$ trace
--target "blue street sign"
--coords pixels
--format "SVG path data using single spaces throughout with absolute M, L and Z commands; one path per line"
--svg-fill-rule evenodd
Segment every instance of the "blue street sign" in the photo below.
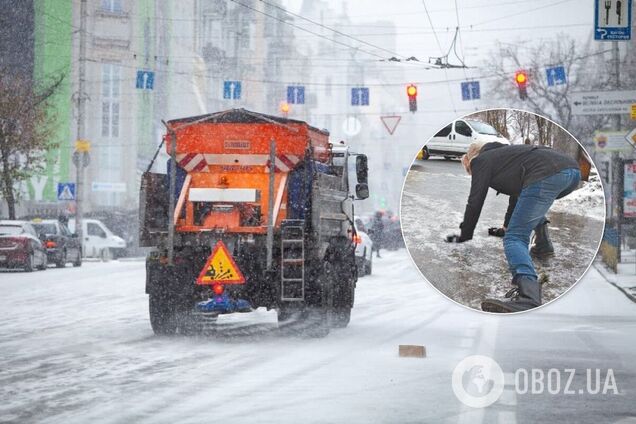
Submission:
M 223 96 L 224 99 L 230 99 L 237 100 L 241 98 L 241 81 L 224 81 L 224 85 Z
M 61 201 L 68 201 L 75 200 L 75 183 L 57 183 L 57 199 Z
M 632 0 L 595 0 L 595 25 L 594 36 L 595 40 L 604 41 L 631 40 Z
M 136 87 L 138 89 L 145 89 L 152 90 L 154 87 L 154 72 L 146 70 L 137 70 Z
M 565 71 L 564 66 L 557 66 L 551 67 L 546 68 L 547 82 L 549 87 L 550 86 L 562 85 L 566 84 L 566 75 Z
M 351 88 L 351 106 L 369 106 L 369 88 L 364 87 L 360 88 Z
M 305 86 L 287 86 L 287 103 L 292 104 L 305 104 Z
M 462 82 L 461 85 L 462 96 L 462 100 L 466 101 L 467 100 L 473 100 L 480 99 L 480 85 L 479 81 L 470 81 L 468 82 Z

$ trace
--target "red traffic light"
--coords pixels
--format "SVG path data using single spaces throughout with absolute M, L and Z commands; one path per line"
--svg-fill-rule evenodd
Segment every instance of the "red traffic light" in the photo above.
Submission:
M 517 71 L 515 74 L 515 82 L 520 86 L 524 86 L 527 84 L 527 80 L 528 80 L 526 71 Z
M 409 85 L 408 85 L 406 90 L 409 97 L 413 97 L 417 96 L 417 88 L 415 85 L 411 84 Z

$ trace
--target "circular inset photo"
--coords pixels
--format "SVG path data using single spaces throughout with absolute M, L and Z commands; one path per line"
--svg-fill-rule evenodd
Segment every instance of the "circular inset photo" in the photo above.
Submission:
M 443 294 L 458 303 L 477 310 L 495 313 L 512 313 L 532 310 L 561 296 L 583 276 L 596 255 L 602 238 L 605 214 L 605 201 L 600 177 L 590 157 L 576 139 L 560 126 L 541 116 L 525 111 L 509 109 L 495 109 L 478 112 L 455 120 L 436 133 L 421 149 L 407 174 L 401 198 L 401 223 L 406 246 L 414 262 L 426 279 Z

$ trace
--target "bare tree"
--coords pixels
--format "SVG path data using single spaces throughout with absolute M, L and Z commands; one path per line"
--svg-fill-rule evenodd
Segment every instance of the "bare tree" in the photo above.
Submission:
M 605 55 L 611 54 L 606 46 L 596 47 L 600 50 L 593 51 L 591 42 L 581 45 L 567 35 L 559 34 L 551 42 L 543 40 L 534 44 L 508 44 L 500 43 L 497 49 L 491 53 L 486 65 L 494 76 L 489 94 L 496 100 L 503 100 L 507 104 L 542 115 L 558 123 L 580 138 L 588 138 L 595 129 L 603 128 L 607 123 L 607 116 L 591 116 L 579 117 L 572 114 L 571 92 L 611 88 L 609 65 Z M 566 83 L 553 86 L 548 86 L 547 75 L 547 67 L 563 66 L 566 74 Z M 514 73 L 518 70 L 525 70 L 528 74 L 527 99 L 521 101 L 514 79 Z
M 15 207 L 19 194 L 17 187 L 19 183 L 42 171 L 44 167 L 46 151 L 52 148 L 58 148 L 57 144 L 50 141 L 48 137 L 55 118 L 48 106 L 49 99 L 56 91 L 63 79 L 63 75 L 55 78 L 42 89 L 34 90 L 31 81 L 5 72 L 0 72 L 0 192 L 7 203 L 10 220 L 15 218 Z

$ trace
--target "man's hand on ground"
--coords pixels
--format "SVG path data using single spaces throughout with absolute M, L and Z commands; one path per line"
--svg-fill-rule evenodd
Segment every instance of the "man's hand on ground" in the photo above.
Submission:
M 491 236 L 500 237 L 504 237 L 505 235 L 505 228 L 491 227 L 488 229 L 488 234 Z

